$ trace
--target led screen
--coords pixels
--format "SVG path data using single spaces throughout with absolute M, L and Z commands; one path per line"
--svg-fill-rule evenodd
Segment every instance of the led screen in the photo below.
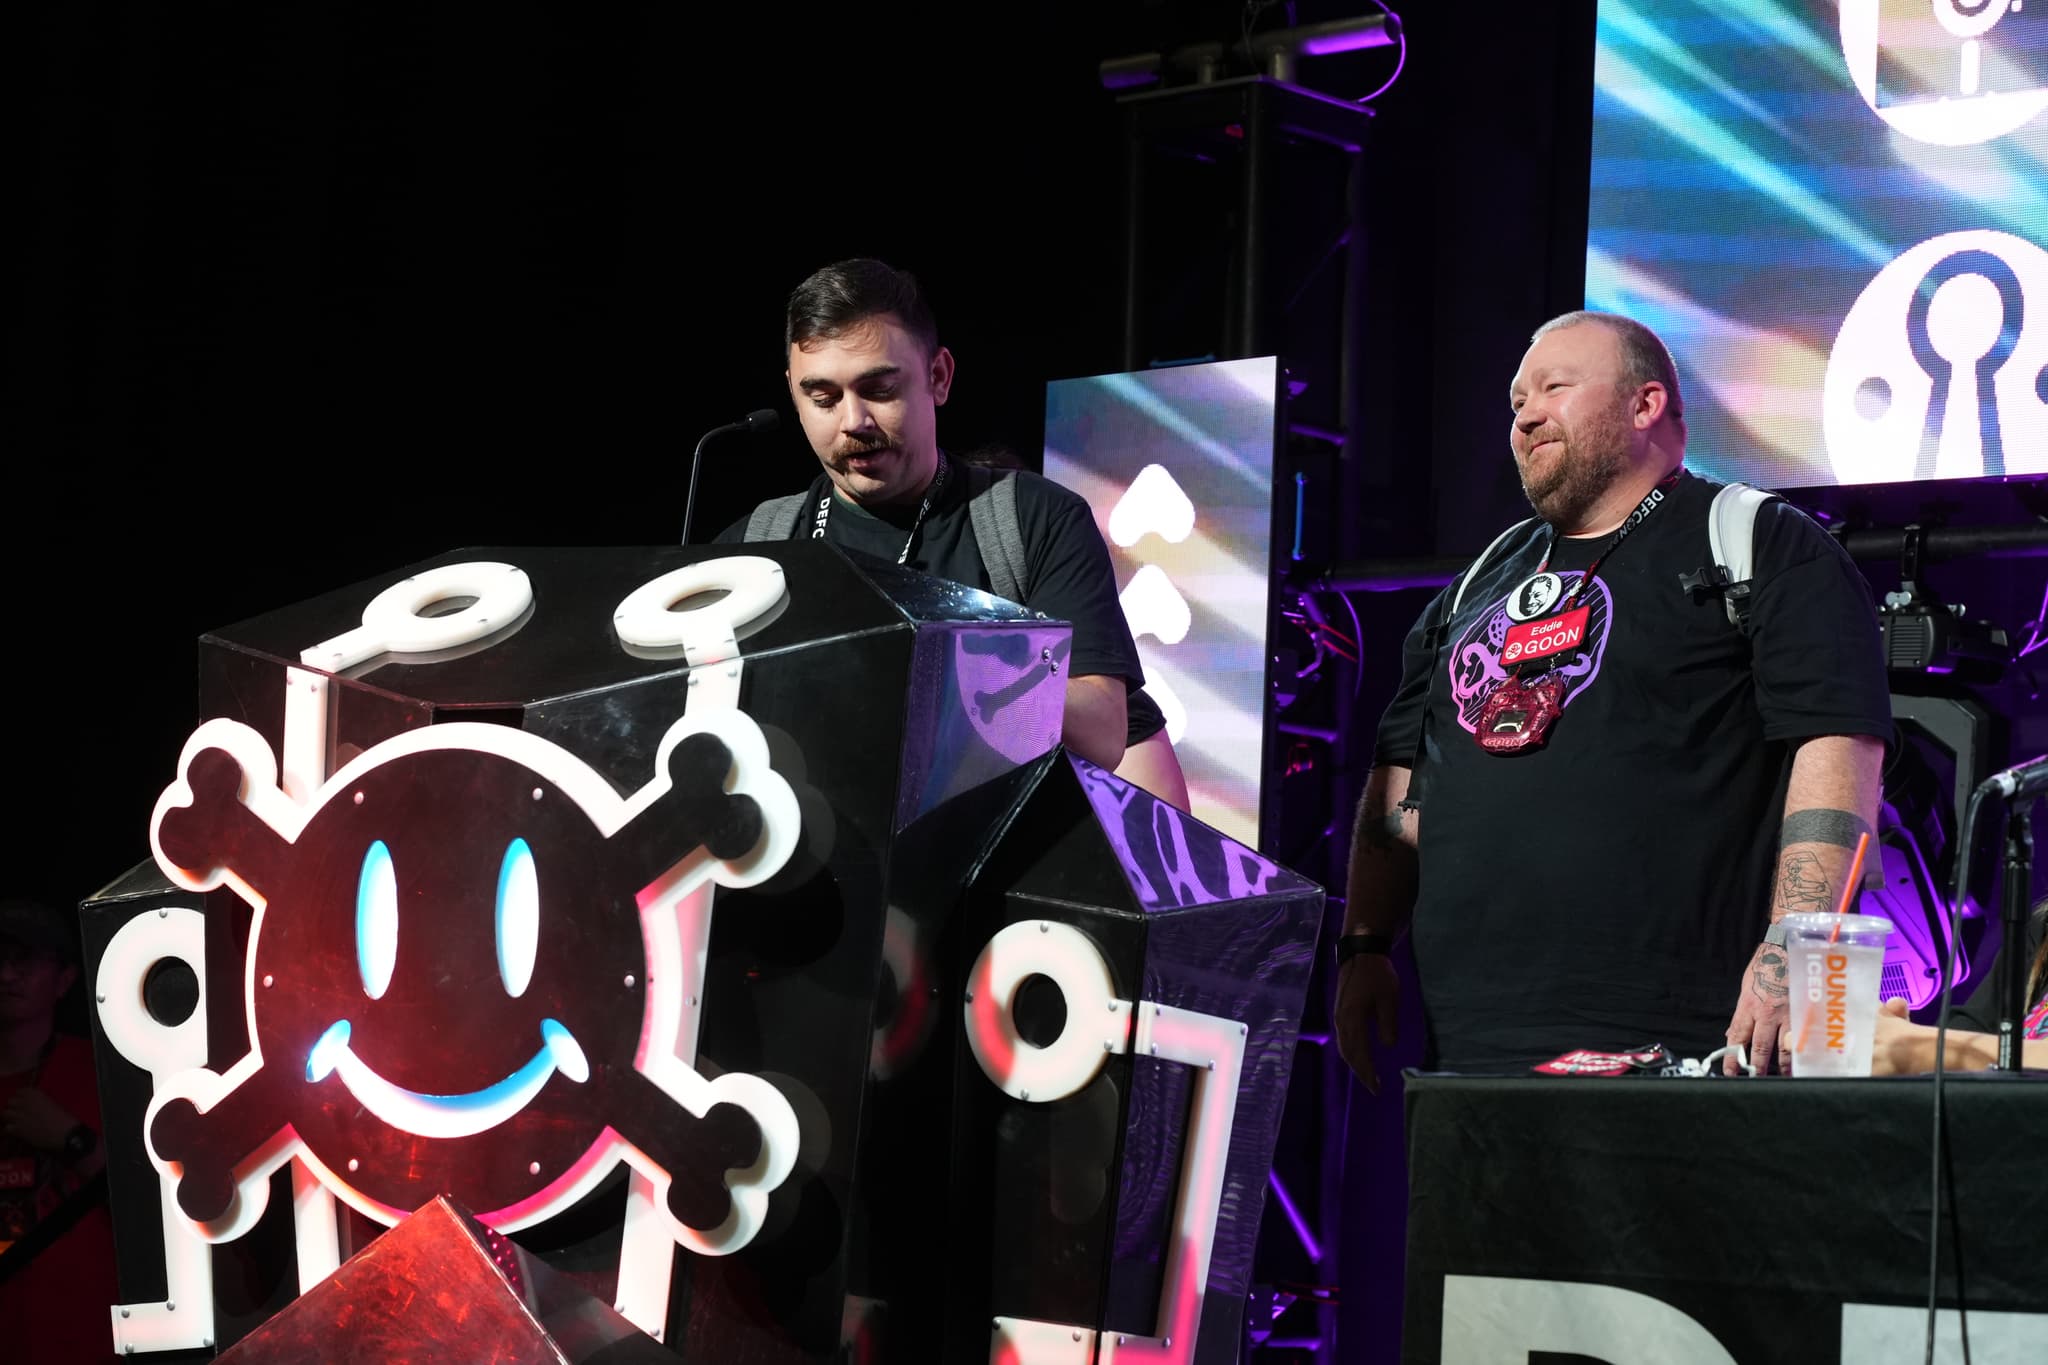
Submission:
M 1689 464 L 1716 476 L 1777 488 L 2040 474 L 2048 463 L 2048 0 L 1845 0 L 1841 1 L 1600 0 L 1586 286 L 1588 306 L 1638 317 L 1666 338 L 1679 364 L 1690 431 Z
M 1044 473 L 1085 496 L 1111 552 L 1125 613 L 1137 642 L 1151 695 L 1159 702 L 1189 785 L 1194 815 L 1247 846 L 1258 847 L 1265 708 L 1265 668 L 1277 371 L 1276 358 L 1266 357 L 1054 382 L 1048 386 Z

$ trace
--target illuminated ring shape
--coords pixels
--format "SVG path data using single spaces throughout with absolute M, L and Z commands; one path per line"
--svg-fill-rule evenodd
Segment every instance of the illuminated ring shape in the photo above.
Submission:
M 647 582 L 626 597 L 615 612 L 614 625 L 620 641 L 639 648 L 662 649 L 691 645 L 702 633 L 702 626 L 714 621 L 727 623 L 734 632 L 771 611 L 787 594 L 782 568 L 773 560 L 761 556 L 741 555 L 709 560 L 677 569 Z M 706 606 L 675 612 L 670 605 L 698 593 L 723 590 L 729 595 Z
M 123 923 L 103 953 L 94 980 L 100 1025 L 110 1043 L 125 1059 L 158 1077 L 205 1064 L 206 1036 L 204 915 L 193 907 L 169 906 L 156 913 L 144 912 Z M 199 979 L 199 998 L 189 1016 L 175 1025 L 165 1025 L 150 1014 L 143 996 L 149 972 L 160 962 L 174 959 L 185 961 Z
M 1078 929 L 1049 921 L 1031 920 L 1009 925 L 991 938 L 976 961 L 969 979 L 970 995 L 964 1007 L 968 1043 L 985 1075 L 1012 1098 L 1047 1103 L 1073 1094 L 1093 1080 L 1110 1053 L 1127 1051 L 1131 1012 L 1128 1002 L 1117 999 L 1107 963 L 1092 941 Z M 1042 1049 L 1024 1039 L 1017 1030 L 1013 1010 L 1016 992 L 1033 975 L 1045 975 L 1059 986 L 1066 1002 L 1066 1023 L 1059 1037 Z
M 471 643 L 516 622 L 534 600 L 530 580 L 524 571 L 512 565 L 484 560 L 437 567 L 401 581 L 379 593 L 365 608 L 362 618 L 364 629 L 379 636 L 385 652 L 426 653 Z M 430 617 L 419 616 L 420 610 L 434 603 L 454 597 L 473 597 L 471 605 L 446 615 Z

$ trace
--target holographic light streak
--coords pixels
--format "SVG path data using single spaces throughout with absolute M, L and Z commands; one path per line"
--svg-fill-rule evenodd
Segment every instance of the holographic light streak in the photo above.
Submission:
M 1917 9 L 1868 0 L 1766 0 L 1737 6 L 1709 0 L 1601 0 L 1598 22 L 1586 305 L 1640 318 L 1671 344 L 1685 389 L 1690 464 L 1709 474 L 1775 488 L 2041 472 L 2026 450 L 2048 426 L 2048 257 L 2048 4 L 2009 11 L 1976 40 L 1985 93 L 1974 95 L 1961 43 Z M 1964 249 L 1999 255 L 1998 284 L 1953 258 Z M 1978 366 L 1990 337 L 2002 348 Z
M 1276 359 L 1268 357 L 1054 382 L 1048 386 L 1044 472 L 1088 501 L 1111 552 L 1119 593 L 1145 670 L 1147 690 L 1165 714 L 1197 817 L 1245 845 L 1257 847 L 1265 715 L 1265 635 L 1269 613 L 1273 466 L 1278 375 Z

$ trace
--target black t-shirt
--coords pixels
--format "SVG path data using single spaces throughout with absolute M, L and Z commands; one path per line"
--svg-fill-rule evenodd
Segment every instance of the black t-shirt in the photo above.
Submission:
M 1690 597 L 1679 578 L 1710 560 L 1706 515 L 1717 485 L 1686 473 L 1657 508 L 1598 566 L 1584 648 L 1566 658 L 1564 708 L 1544 748 L 1501 757 L 1480 750 L 1472 733 L 1481 704 L 1499 684 L 1508 599 L 1541 565 L 1553 537 L 1540 522 L 1521 527 L 1482 564 L 1433 660 L 1424 638 L 1457 585 L 1433 601 L 1405 643 L 1403 683 L 1380 724 L 1375 764 L 1414 766 L 1426 696 L 1430 713 L 1427 750 L 1410 787 L 1420 805 L 1420 882 L 1412 938 L 1436 1065 L 1453 1070 L 1515 1070 L 1577 1047 L 1607 1048 L 1661 1041 L 1688 1057 L 1721 1047 L 1745 968 L 1766 927 L 1792 742 L 1821 735 L 1891 736 L 1890 707 L 1872 593 L 1844 551 L 1800 511 L 1773 500 L 1755 518 L 1752 635 L 1738 633 L 1718 596 Z M 1611 536 L 1558 540 L 1550 565 L 1568 593 Z
M 1122 676 L 1134 693 L 1144 683 L 1141 665 L 1118 596 L 1110 558 L 1085 499 L 1060 485 L 1022 470 L 1007 473 L 1017 481 L 1017 512 L 1030 588 L 1023 606 L 1073 626 L 1072 676 Z M 825 538 L 834 545 L 895 563 L 909 541 L 908 568 L 987 591 L 992 588 L 972 525 L 968 502 L 968 481 L 957 465 L 950 467 L 939 497 L 912 538 L 919 505 L 865 508 L 830 493 L 830 483 L 821 472 L 808 491 L 807 510 L 832 495 Z M 717 544 L 744 541 L 745 517 L 718 534 Z M 791 538 L 810 536 L 814 517 L 806 510 Z

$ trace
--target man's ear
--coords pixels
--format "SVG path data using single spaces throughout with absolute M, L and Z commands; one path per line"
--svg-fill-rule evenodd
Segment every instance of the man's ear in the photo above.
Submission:
M 1632 409 L 1632 423 L 1638 430 L 1646 430 L 1656 425 L 1669 408 L 1669 392 L 1662 383 L 1654 380 L 1640 386 L 1636 393 Z
M 930 388 L 935 406 L 942 405 L 946 402 L 954 375 L 955 363 L 949 350 L 941 345 L 935 352 L 930 363 L 929 374 Z

